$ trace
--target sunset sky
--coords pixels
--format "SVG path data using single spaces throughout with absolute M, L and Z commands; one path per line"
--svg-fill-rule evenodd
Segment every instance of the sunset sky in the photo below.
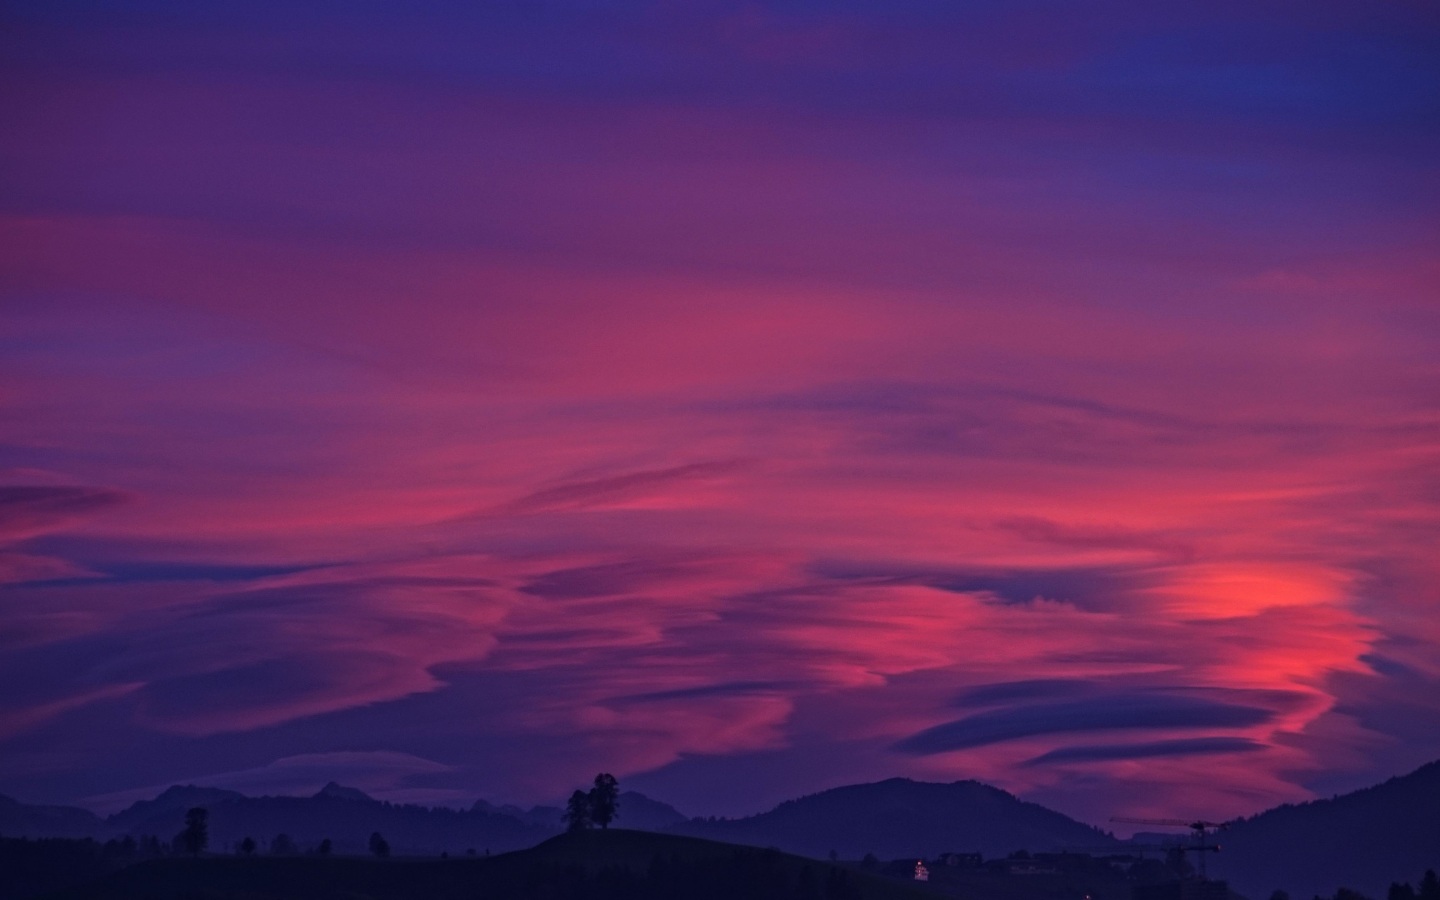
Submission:
M 739 815 L 830 786 L 895 777 L 983 780 L 1099 825 L 1113 815 L 1231 816 L 1371 784 L 1440 756 L 1440 9 L 1427 0 L 1363 2 L 676 2 L 233 3 L 20 1 L 0 16 L 0 794 L 109 811 L 178 781 L 267 793 L 311 792 L 332 778 L 398 802 L 554 802 L 601 770 L 692 815 Z

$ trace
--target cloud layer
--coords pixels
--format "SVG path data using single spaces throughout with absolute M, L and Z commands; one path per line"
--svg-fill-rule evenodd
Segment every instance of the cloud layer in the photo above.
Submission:
M 809 789 L 892 776 L 984 779 L 1098 822 L 1113 813 L 1227 816 L 1387 777 L 1433 757 L 1440 697 L 1440 378 L 1434 101 L 1437 22 L 1422 6 L 1310 5 L 1304 17 L 1223 3 L 1187 13 L 1116 1 L 1079 13 L 993 5 L 756 9 L 636 7 L 538 13 L 459 4 L 424 13 L 251 4 L 242 12 L 13 4 L 0 38 L 0 155 L 0 403 L 0 772 L 0 792 L 42 801 L 106 797 L 174 780 L 301 785 L 328 761 L 385 797 L 547 802 L 601 769 L 701 814 L 746 812 Z

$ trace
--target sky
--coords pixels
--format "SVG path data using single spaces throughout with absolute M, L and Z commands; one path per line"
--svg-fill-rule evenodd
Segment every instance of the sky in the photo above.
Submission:
M 1431 2 L 789 2 L 197 3 L 12 0 L 0 14 L 0 733 L 0 794 L 109 811 L 177 782 L 296 794 L 336 779 L 392 801 L 552 803 L 602 771 L 691 815 L 743 815 L 822 788 L 887 778 L 979 779 L 1101 826 L 1113 815 L 1228 817 L 1376 783 L 1440 756 L 1440 13 Z

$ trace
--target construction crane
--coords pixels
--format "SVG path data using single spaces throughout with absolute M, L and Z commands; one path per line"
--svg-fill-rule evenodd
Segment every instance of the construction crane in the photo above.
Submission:
M 1127 817 L 1111 817 L 1111 822 L 1172 827 L 1183 827 L 1191 829 L 1194 834 L 1194 844 L 1183 848 L 1186 852 L 1193 852 L 1197 854 L 1200 880 L 1208 880 L 1206 862 L 1208 853 L 1221 851 L 1220 845 L 1208 842 L 1208 838 L 1215 833 L 1228 827 L 1227 823 L 1214 822 L 1203 820 L 1131 818 Z

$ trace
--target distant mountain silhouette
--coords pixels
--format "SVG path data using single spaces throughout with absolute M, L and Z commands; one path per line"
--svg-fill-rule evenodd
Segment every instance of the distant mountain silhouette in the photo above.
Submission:
M 882 858 L 932 858 L 944 852 L 980 852 L 991 858 L 1022 849 L 1041 851 L 1071 846 L 1105 847 L 1114 840 L 1098 830 L 979 782 L 927 783 L 900 779 L 843 787 L 786 802 L 767 813 L 736 820 L 687 820 L 674 808 L 634 792 L 621 794 L 618 826 L 779 849 L 823 860 L 831 850 L 852 861 L 870 852 Z M 560 807 L 496 807 L 481 800 L 468 810 L 390 804 L 332 782 L 310 797 L 251 797 L 219 788 L 176 786 L 103 820 L 82 808 L 28 805 L 0 796 L 0 837 L 114 837 L 153 834 L 166 841 L 182 828 L 185 810 L 197 805 L 209 809 L 210 851 L 223 854 L 248 835 L 265 847 L 278 833 L 288 834 L 303 852 L 330 837 L 336 853 L 364 854 L 370 833 L 380 831 L 398 855 L 508 851 L 534 846 L 561 831 Z M 1440 870 L 1440 761 L 1377 786 L 1331 799 L 1279 807 L 1234 824 L 1218 838 L 1224 849 L 1210 859 L 1211 872 L 1254 900 L 1281 888 L 1296 898 L 1330 895 L 1347 886 L 1374 898 L 1384 897 L 1391 881 L 1417 881 L 1428 867 Z
M 504 815 L 543 828 L 552 833 L 561 830 L 563 809 L 556 806 L 539 805 L 527 809 L 509 804 L 495 806 L 482 799 L 477 801 L 470 809 L 475 812 L 483 812 L 494 815 Z
M 660 831 L 688 821 L 688 817 L 671 806 L 636 792 L 620 793 L 617 820 L 617 824 L 629 829 L 648 831 Z M 471 810 L 506 815 L 557 832 L 563 828 L 562 818 L 564 811 L 561 806 L 539 805 L 526 810 L 512 805 L 494 806 L 483 800 L 479 800 L 472 806 Z
M 688 822 L 689 818 L 668 804 L 655 800 L 637 792 L 629 791 L 620 793 L 618 800 L 617 826 L 627 829 L 649 831 L 661 831 L 671 829 L 675 826 Z
M 1427 868 L 1440 869 L 1440 764 L 1440 760 L 1379 785 L 1333 798 L 1294 805 L 1287 804 L 1233 824 L 1216 838 L 1223 848 L 1210 863 L 1212 876 L 1229 879 L 1234 889 L 1253 898 L 1268 897 L 1274 889 L 1284 889 L 1296 898 L 1332 895 L 1340 886 L 1349 887 L 1373 898 L 1384 898 L 1391 881 L 1417 882 Z
M 1005 855 L 1020 849 L 1046 850 L 1064 846 L 1102 846 L 1116 841 L 1105 833 L 1036 804 L 1025 802 L 1002 790 L 978 782 L 930 783 L 897 778 L 881 782 L 841 787 L 781 804 L 770 812 L 737 820 L 694 820 L 669 830 L 679 833 L 744 844 L 775 847 L 790 852 L 823 859 L 832 849 L 845 859 L 858 859 L 870 852 L 881 858 L 933 857 L 945 852 L 980 852 L 988 856 Z
M 317 798 L 374 802 L 373 798 L 358 789 L 340 785 L 332 780 L 313 796 Z
M 547 828 L 500 813 L 387 803 L 375 800 L 352 788 L 329 787 L 310 797 L 241 797 L 207 804 L 211 850 L 222 851 L 249 836 L 263 843 L 282 832 L 290 836 L 302 851 L 329 837 L 336 853 L 365 853 L 371 832 L 380 832 L 397 855 L 439 853 L 464 854 L 467 850 L 501 852 L 529 847 L 559 831 L 558 822 Z M 183 816 L 171 816 L 162 821 L 149 822 L 140 830 L 168 836 L 178 830 Z
M 104 828 L 104 822 L 90 811 L 74 807 L 31 805 L 24 804 L 0 794 L 0 836 L 11 837 L 55 837 L 76 838 L 94 836 Z
M 153 800 L 137 802 L 124 810 L 109 817 L 104 824 L 103 832 L 117 834 L 152 834 L 168 839 L 180 830 L 185 811 L 193 807 L 211 807 L 228 802 L 246 799 L 244 795 L 234 791 L 211 787 L 187 786 L 170 786 Z
M 336 853 L 366 853 L 370 833 L 380 831 L 397 854 L 464 854 L 467 850 L 501 852 L 529 847 L 563 830 L 560 806 L 537 806 L 527 810 L 512 806 L 496 807 L 482 800 L 467 811 L 380 802 L 358 789 L 330 782 L 312 796 L 247 797 L 239 792 L 212 787 L 172 786 L 153 799 L 141 801 L 103 820 L 87 810 L 74 807 L 28 805 L 0 796 L 0 837 L 52 837 L 108 839 L 112 837 L 154 835 L 168 841 L 182 828 L 186 810 L 199 806 L 209 810 L 210 851 L 224 852 L 248 836 L 264 847 L 278 833 L 288 834 L 302 851 L 329 837 Z M 634 829 L 657 831 L 687 820 L 672 807 L 635 792 L 621 793 L 618 823 Z

